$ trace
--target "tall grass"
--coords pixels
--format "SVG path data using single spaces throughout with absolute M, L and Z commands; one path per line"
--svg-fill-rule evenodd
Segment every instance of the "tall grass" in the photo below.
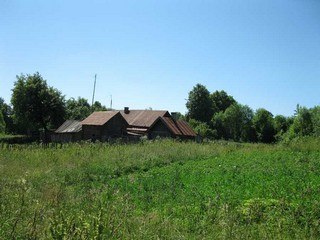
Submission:
M 216 142 L 201 144 L 164 140 L 131 145 L 111 144 L 89 144 L 85 143 L 49 146 L 29 145 L 19 146 L 3 145 L 0 154 L 0 239 L 149 239 L 204 239 L 283 238 L 320 238 L 320 177 L 320 152 L 317 144 L 307 144 L 318 140 L 310 139 L 306 141 L 283 145 L 243 144 L 226 142 Z

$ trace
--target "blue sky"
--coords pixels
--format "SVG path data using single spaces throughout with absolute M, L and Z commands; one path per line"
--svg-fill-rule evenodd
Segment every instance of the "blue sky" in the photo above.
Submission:
M 94 77 L 97 73 L 97 85 L 95 99 L 109 107 L 111 94 L 113 98 L 113 108 L 121 109 L 125 106 L 135 109 L 153 108 L 186 113 L 185 104 L 189 91 L 198 83 L 205 85 L 209 91 L 224 90 L 242 104 L 247 104 L 254 110 L 261 107 L 265 108 L 274 114 L 293 115 L 297 103 L 310 108 L 320 103 L 320 1 L 316 0 L 183 0 L 95 1 L 84 1 L 0 0 L 0 96 L 10 103 L 11 91 L 17 75 L 39 72 L 48 83 L 62 92 L 67 98 L 80 96 L 86 98 L 91 102 Z

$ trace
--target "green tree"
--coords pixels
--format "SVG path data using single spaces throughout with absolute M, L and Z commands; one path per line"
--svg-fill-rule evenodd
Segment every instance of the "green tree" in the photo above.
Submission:
M 274 124 L 275 136 L 276 140 L 281 140 L 284 134 L 288 131 L 290 127 L 293 122 L 293 118 L 289 117 L 286 117 L 282 115 L 276 115 L 274 118 Z
M 222 90 L 223 91 L 216 91 L 210 95 L 210 98 L 212 102 L 212 107 L 214 114 L 219 112 L 221 111 L 223 112 L 229 107 L 236 102 L 234 98 L 226 93 L 226 92 Z
M 5 132 L 6 127 L 3 115 L 1 111 L 0 112 L 0 134 L 6 133 Z
M 212 107 L 212 103 L 210 97 L 210 93 L 204 85 L 198 84 L 189 92 L 188 99 L 186 105 L 186 106 L 188 110 L 188 118 L 197 120 L 198 121 L 209 123 L 213 115 Z
M 190 119 L 189 122 L 190 125 L 198 135 L 204 138 L 210 138 L 208 139 L 216 138 L 216 134 L 214 130 L 212 130 L 208 124 L 203 122 L 192 119 Z
M 242 118 L 241 123 L 242 121 L 241 139 L 242 141 L 247 142 L 255 142 L 257 141 L 255 129 L 254 129 L 252 121 L 253 121 L 254 113 L 252 109 L 247 105 L 240 105 L 240 109 Z
M 313 129 L 313 134 L 318 137 L 320 136 L 320 106 L 316 106 L 310 110 L 311 114 Z
M 14 119 L 18 125 L 20 133 L 26 133 L 33 130 L 55 128 L 59 126 L 64 121 L 65 111 L 64 96 L 56 89 L 47 85 L 47 83 L 38 72 L 32 75 L 23 75 L 17 76 L 17 80 L 14 85 L 11 102 L 13 107 Z
M 291 127 L 291 131 L 297 136 L 305 136 L 312 135 L 313 131 L 313 127 L 311 111 L 305 107 L 301 107 L 298 105 L 296 113 L 296 118 L 295 116 L 294 121 Z
M 224 116 L 224 112 L 220 111 L 221 112 L 216 113 L 213 117 L 211 121 L 211 124 L 212 130 L 213 128 L 216 133 L 216 137 L 217 139 L 221 139 L 228 138 L 227 135 L 227 131 L 224 125 L 224 120 L 225 122 Z
M 95 101 L 92 107 L 92 110 L 95 111 L 106 111 L 109 110 L 105 107 L 107 106 L 102 105 L 99 101 Z
M 5 132 L 8 133 L 14 133 L 15 128 L 13 123 L 12 114 L 12 107 L 11 109 L 10 105 L 6 104 L 3 98 L 0 98 L 0 112 L 2 113 L 6 128 L 5 127 Z
M 79 97 L 76 99 L 72 98 L 66 101 L 66 110 L 67 114 L 66 115 L 67 119 L 82 120 L 89 116 L 92 112 L 92 110 L 90 104 L 89 104 L 87 99 Z
M 186 118 L 185 115 L 179 112 L 175 112 L 175 120 L 184 120 L 185 122 Z
M 224 138 L 229 139 L 231 139 L 235 141 L 254 141 L 254 136 L 252 126 L 253 110 L 246 105 L 243 105 L 236 103 L 233 104 L 227 108 L 223 115 L 223 126 L 225 130 L 225 134 Z
M 78 99 L 71 98 L 66 101 L 66 119 L 82 120 L 89 116 L 92 112 L 97 111 L 107 111 L 108 109 L 98 101 L 93 102 L 95 103 L 91 107 L 87 99 L 80 97 L 78 97 Z
M 275 139 L 274 137 L 275 133 L 273 117 L 272 113 L 271 113 L 265 109 L 261 108 L 256 111 L 256 112 L 253 118 L 253 125 L 256 132 L 258 141 L 266 143 L 270 143 L 274 141 Z

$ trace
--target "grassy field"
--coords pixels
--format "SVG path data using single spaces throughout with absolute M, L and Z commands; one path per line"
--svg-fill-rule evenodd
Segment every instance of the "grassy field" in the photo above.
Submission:
M 320 239 L 320 139 L 305 139 L 285 145 L 271 145 L 216 142 L 202 144 L 178 142 L 167 140 L 130 145 L 112 144 L 71 144 L 43 147 L 36 145 L 0 145 L 0 239 Z

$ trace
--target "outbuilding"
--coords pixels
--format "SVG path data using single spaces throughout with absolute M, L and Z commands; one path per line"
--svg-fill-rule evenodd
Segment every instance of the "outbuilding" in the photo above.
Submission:
M 81 121 L 73 120 L 67 120 L 52 134 L 51 135 L 51 141 L 54 142 L 71 142 L 80 141 L 82 138 L 82 128 Z
M 126 134 L 126 130 L 128 126 L 127 122 L 120 113 L 120 111 L 98 111 L 93 113 L 81 122 L 82 126 L 83 135 L 83 139 L 86 140 L 90 139 L 93 140 L 105 141 L 112 138 L 118 138 L 122 137 Z

